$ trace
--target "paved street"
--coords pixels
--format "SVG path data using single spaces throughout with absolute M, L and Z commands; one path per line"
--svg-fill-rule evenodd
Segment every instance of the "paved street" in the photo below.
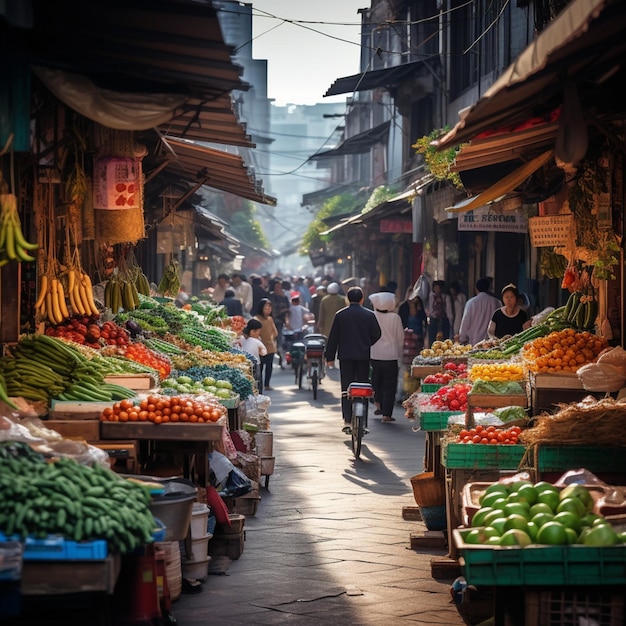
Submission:
M 275 468 L 267 489 L 261 488 L 261 499 L 256 515 L 246 518 L 244 551 L 239 559 L 226 564 L 224 575 L 208 575 L 202 593 L 182 596 L 173 604 L 173 613 L 179 626 L 254 624 L 438 624 L 449 626 L 465 623 L 450 600 L 449 588 L 452 579 L 434 580 L 431 571 L 431 559 L 446 556 L 446 549 L 411 550 L 410 534 L 426 530 L 422 522 L 403 520 L 402 508 L 415 505 L 409 478 L 423 468 L 424 434 L 413 430 L 416 424 L 406 419 L 399 404 L 394 412 L 397 422 L 384 424 L 370 412 L 370 434 L 365 437 L 361 461 L 354 461 L 348 437 L 341 432 L 339 372 L 331 369 L 321 385 L 317 401 L 309 389 L 298 390 L 291 369 L 274 369 L 270 412 Z

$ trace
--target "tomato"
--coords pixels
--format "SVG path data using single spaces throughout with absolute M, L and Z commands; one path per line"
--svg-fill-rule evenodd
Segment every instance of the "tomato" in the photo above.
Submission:
M 481 441 L 481 436 L 477 434 L 472 437 L 472 442 L 475 443 L 480 443 Z

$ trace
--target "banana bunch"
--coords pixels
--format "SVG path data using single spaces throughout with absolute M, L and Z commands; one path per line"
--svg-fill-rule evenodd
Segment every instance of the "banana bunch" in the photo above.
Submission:
M 0 267 L 8 263 L 13 260 L 20 262 L 34 262 L 36 259 L 28 252 L 38 249 L 38 244 L 28 242 L 23 235 L 17 207 L 17 197 L 13 194 L 0 194 Z
M 35 309 L 43 321 L 44 319 L 55 325 L 61 324 L 66 319 L 70 317 L 65 298 L 65 291 L 62 283 L 59 279 L 52 275 L 45 274 L 41 277 L 39 294 L 35 304 Z
M 567 259 L 562 255 L 554 252 L 548 248 L 542 248 L 540 256 L 540 269 L 543 275 L 551 279 L 563 277 L 567 268 Z
M 164 296 L 171 297 L 175 297 L 178 295 L 180 288 L 180 265 L 176 259 L 172 259 L 165 269 L 164 273 L 158 286 L 158 292 Z
M 134 284 L 136 289 L 138 293 L 146 296 L 150 296 L 150 284 L 148 278 L 139 267 L 135 276 Z
M 593 330 L 598 313 L 598 304 L 592 295 L 585 295 L 579 291 L 573 291 L 570 295 L 566 303 L 563 314 L 563 318 L 569 323 L 579 329 L 584 330 Z
M 79 270 L 68 270 L 68 293 L 71 306 L 74 313 L 82 315 L 93 315 L 98 316 L 100 312 L 94 300 L 92 282 L 89 275 Z
M 140 307 L 139 292 L 134 282 L 130 279 L 121 277 L 117 275 L 110 278 L 105 287 L 104 298 L 106 307 L 111 309 L 113 314 L 117 314 L 121 309 L 125 311 L 132 311 Z

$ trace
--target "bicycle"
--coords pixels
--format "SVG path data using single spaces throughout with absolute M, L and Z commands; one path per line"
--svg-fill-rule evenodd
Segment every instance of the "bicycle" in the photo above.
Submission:
M 369 400 L 373 395 L 373 389 L 371 383 L 364 383 L 354 382 L 349 385 L 346 393 L 347 397 L 352 403 L 351 435 L 352 449 L 355 459 L 359 459 L 361 451 L 362 439 L 367 430 Z
M 304 337 L 303 342 L 305 349 L 305 357 L 307 373 L 307 378 L 313 391 L 313 398 L 317 400 L 318 392 L 318 386 L 325 374 L 324 350 L 326 343 L 326 337 L 321 334 L 313 333 Z

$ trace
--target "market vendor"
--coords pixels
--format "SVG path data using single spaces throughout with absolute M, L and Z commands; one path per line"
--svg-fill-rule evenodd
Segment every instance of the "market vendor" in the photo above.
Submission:
M 503 288 L 501 292 L 502 301 L 505 305 L 495 311 L 488 326 L 488 334 L 490 338 L 500 338 L 516 334 L 527 328 L 531 325 L 527 312 L 520 308 L 519 301 L 519 293 L 517 288 L 514 284 L 510 283 Z

